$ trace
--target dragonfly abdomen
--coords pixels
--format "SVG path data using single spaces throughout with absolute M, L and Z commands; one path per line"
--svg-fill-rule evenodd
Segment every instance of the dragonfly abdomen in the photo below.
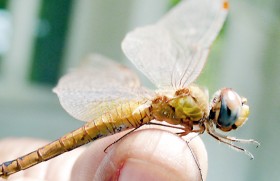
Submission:
M 86 125 L 84 125 L 84 126 L 72 132 L 67 134 L 59 139 L 50 143 L 49 144 L 34 151 L 28 154 L 11 161 L 5 162 L 4 163 L 0 165 L 0 177 L 6 177 L 16 172 L 27 169 L 28 168 L 41 162 L 46 161 L 63 153 L 85 144 L 91 141 L 91 137 L 89 136 L 85 130 Z
M 122 107 L 105 114 L 96 120 L 87 123 L 83 126 L 63 136 L 57 140 L 50 143 L 45 146 L 38 149 L 28 154 L 11 161 L 5 162 L 0 165 L 0 177 L 4 178 L 14 173 L 28 168 L 42 162 L 50 159 L 88 143 L 115 133 L 123 131 L 132 128 L 138 127 L 143 124 L 150 120 L 147 114 L 147 110 L 140 109 L 136 111 L 133 111 L 140 105 L 131 103 L 125 106 L 123 105 Z

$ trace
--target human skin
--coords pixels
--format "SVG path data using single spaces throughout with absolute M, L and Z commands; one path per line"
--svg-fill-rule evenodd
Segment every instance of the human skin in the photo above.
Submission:
M 8 180 L 58 180 L 109 181 L 117 180 L 122 181 L 130 180 L 137 181 L 143 180 L 148 181 L 159 180 L 163 181 L 172 180 L 176 181 L 185 180 L 201 180 L 200 172 L 193 156 L 188 146 L 190 146 L 199 163 L 204 180 L 206 180 L 206 176 L 208 167 L 207 158 L 207 153 L 203 143 L 198 136 L 191 140 L 191 142 L 187 145 L 183 139 L 174 134 L 164 130 L 149 128 L 151 129 L 144 129 L 131 133 L 123 138 L 118 142 L 109 147 L 107 153 L 103 153 L 105 148 L 124 134 L 115 135 L 90 143 L 90 145 L 79 148 L 33 167 L 10 176 Z M 0 141 L 0 162 L 7 161 L 27 153 L 47 143 L 46 141 L 25 138 L 19 139 L 10 138 Z M 188 137 L 193 137 L 194 135 L 189 134 Z

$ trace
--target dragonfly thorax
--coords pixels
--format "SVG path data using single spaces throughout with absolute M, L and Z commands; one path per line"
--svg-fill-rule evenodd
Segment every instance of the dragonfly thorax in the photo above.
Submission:
M 207 118 L 209 114 L 208 101 L 208 96 L 203 90 L 196 86 L 190 86 L 190 87 L 177 90 L 171 97 L 166 95 L 158 95 L 152 102 L 151 109 L 151 113 L 154 118 L 159 121 L 164 121 L 170 124 L 177 125 L 183 125 L 186 129 L 193 130 L 193 125 L 202 125 L 201 123 Z

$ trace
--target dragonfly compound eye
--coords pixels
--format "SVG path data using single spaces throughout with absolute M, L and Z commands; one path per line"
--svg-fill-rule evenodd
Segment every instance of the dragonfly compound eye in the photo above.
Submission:
M 224 89 L 217 91 L 215 94 L 211 104 L 210 117 L 211 120 L 215 123 L 217 128 L 221 129 L 223 131 L 229 131 L 233 129 L 235 129 L 243 125 L 246 121 L 248 117 L 249 113 L 249 107 L 246 103 L 248 102 L 245 98 L 241 98 L 238 94 L 231 89 L 227 88 L 224 88 Z

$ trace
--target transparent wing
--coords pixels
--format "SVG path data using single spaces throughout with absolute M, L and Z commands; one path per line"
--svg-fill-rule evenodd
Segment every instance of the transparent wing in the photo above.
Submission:
M 128 33 L 122 43 L 122 49 L 125 54 L 136 66 L 140 70 L 159 88 L 163 89 L 173 87 L 177 88 L 189 85 L 191 83 L 198 77 L 206 61 L 210 46 L 215 39 L 223 24 L 227 14 L 228 2 L 225 0 L 182 0 L 183 1 L 173 9 L 158 22 L 156 24 L 140 28 Z
M 100 55 L 91 55 L 86 60 L 78 69 L 74 70 L 60 79 L 58 84 L 53 90 L 58 96 L 61 104 L 68 113 L 77 119 L 84 121 L 90 121 L 96 118 L 105 112 L 113 108 L 114 106 L 126 103 L 132 100 L 142 100 L 149 95 L 149 91 L 141 87 L 140 88 L 140 83 L 136 75 L 124 66 L 112 61 L 111 60 Z

